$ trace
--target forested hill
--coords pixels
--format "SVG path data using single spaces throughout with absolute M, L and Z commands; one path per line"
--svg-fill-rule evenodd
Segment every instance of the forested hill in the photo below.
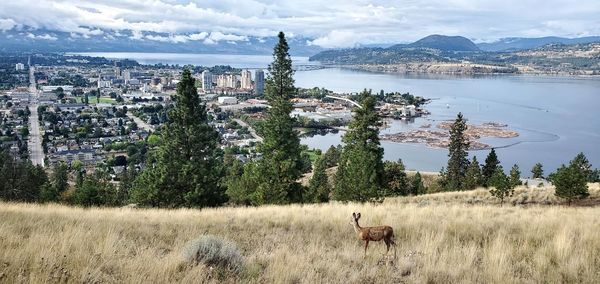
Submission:
M 529 65 L 545 69 L 563 66 L 568 66 L 570 71 L 587 70 L 596 74 L 600 69 L 600 43 L 596 42 L 577 44 L 549 44 L 534 48 L 509 51 L 482 51 L 471 41 L 463 37 L 453 37 L 432 35 L 410 44 L 400 44 L 385 48 L 362 48 L 331 50 L 323 51 L 311 57 L 310 61 L 319 61 L 325 64 L 360 65 L 371 64 L 383 65 L 388 64 L 401 64 L 430 62 L 455 63 L 468 62 L 476 64 L 487 64 L 511 67 L 513 65 Z

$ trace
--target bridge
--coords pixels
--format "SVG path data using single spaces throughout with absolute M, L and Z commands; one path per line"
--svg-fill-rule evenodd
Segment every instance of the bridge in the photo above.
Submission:
M 339 100 L 345 101 L 350 103 L 360 108 L 362 108 L 362 106 L 358 103 L 347 98 L 334 96 L 327 95 L 324 97 L 329 98 Z

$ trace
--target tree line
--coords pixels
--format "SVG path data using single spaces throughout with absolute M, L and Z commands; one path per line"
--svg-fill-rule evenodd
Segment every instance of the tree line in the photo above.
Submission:
M 149 207 L 211 207 L 227 204 L 252 205 L 326 202 L 330 200 L 368 202 L 380 202 L 386 197 L 424 194 L 429 191 L 420 173 L 408 176 L 402 161 L 383 161 L 383 151 L 379 139 L 380 119 L 376 110 L 376 97 L 366 89 L 356 98 L 360 105 L 354 109 L 354 115 L 343 138 L 344 146 L 332 147 L 318 157 L 312 166 L 308 161 L 297 133 L 293 128 L 296 121 L 290 116 L 293 106 L 290 100 L 296 92 L 294 85 L 292 63 L 285 35 L 280 33 L 266 80 L 265 96 L 271 108 L 267 109 L 265 119 L 257 125 L 257 132 L 264 140 L 257 145 L 258 158 L 243 163 L 235 158 L 234 151 L 223 151 L 220 146 L 220 137 L 212 125 L 205 105 L 201 102 L 190 69 L 184 70 L 173 99 L 175 103 L 168 113 L 169 120 L 162 129 L 159 147 L 147 153 L 144 169 L 139 172 L 128 167 L 116 177 L 121 182 L 116 186 L 105 171 L 99 170 L 88 174 L 81 164 L 68 166 L 61 163 L 55 165 L 49 177 L 41 167 L 32 166 L 30 162 L 13 158 L 3 151 L 0 157 L 1 177 L 0 198 L 4 200 L 64 202 L 86 206 L 116 206 L 132 203 Z M 482 167 L 475 157 L 468 159 L 469 141 L 465 138 L 466 121 L 460 112 L 450 131 L 451 139 L 448 164 L 442 171 L 438 186 L 444 191 L 467 190 L 482 186 L 490 188 L 490 192 L 503 202 L 520 182 L 520 169 L 515 164 L 507 176 L 504 171 L 493 148 Z M 583 197 L 587 194 L 587 181 L 598 178 L 598 171 L 592 171 L 589 162 L 582 153 L 567 166 L 563 166 L 549 176 L 557 188 L 557 195 L 568 200 Z M 313 169 L 307 186 L 303 186 L 299 180 Z M 541 165 L 534 168 L 535 174 L 543 176 Z M 74 185 L 69 183 L 69 175 L 74 176 Z

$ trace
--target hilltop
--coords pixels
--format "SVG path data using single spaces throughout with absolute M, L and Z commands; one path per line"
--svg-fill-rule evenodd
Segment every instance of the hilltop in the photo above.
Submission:
M 543 204 L 556 204 L 552 188 L 518 188 L 515 196 L 503 207 L 484 190 L 435 194 L 412 197 L 387 199 L 383 204 L 330 203 L 319 205 L 301 205 L 203 209 L 176 209 L 93 208 L 86 209 L 55 205 L 0 203 L 0 282 L 129 283 L 153 282 L 158 283 L 188 282 L 299 283 L 387 283 L 396 282 L 421 283 L 425 282 L 444 283 L 469 282 L 498 283 L 520 283 L 543 279 L 548 282 L 595 282 L 598 276 L 600 241 L 596 228 L 600 220 L 599 207 L 569 207 Z M 207 234 L 233 242 L 241 253 L 243 268 L 234 272 L 214 265 L 190 262 L 183 257 L 189 242 Z M 351 212 L 362 212 L 362 226 L 387 224 L 395 229 L 398 257 L 395 261 L 383 261 L 384 244 L 371 242 L 365 259 L 362 246 L 349 223 Z M 600 187 L 595 184 L 590 187 L 591 198 L 597 200 L 600 196 Z
M 394 50 L 408 48 L 426 48 L 437 49 L 443 51 L 479 51 L 478 46 L 470 40 L 464 37 L 460 36 L 431 35 L 430 35 L 410 44 L 402 44 L 394 45 L 388 48 Z

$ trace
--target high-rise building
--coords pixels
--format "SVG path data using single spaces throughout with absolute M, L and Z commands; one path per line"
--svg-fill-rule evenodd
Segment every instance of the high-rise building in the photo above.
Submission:
M 16 71 L 20 71 L 25 69 L 25 65 L 22 63 L 17 63 L 15 66 Z
M 123 79 L 126 80 L 126 81 L 131 79 L 131 74 L 129 70 L 123 70 L 122 73 Z
M 251 72 L 248 70 L 242 70 L 241 75 L 241 89 L 243 89 L 248 90 L 252 88 Z
M 222 88 L 236 88 L 237 86 L 237 76 L 234 74 L 223 74 L 217 76 L 217 87 Z
M 115 77 L 120 78 L 122 76 L 122 72 L 121 67 L 114 67 Z
M 261 69 L 259 69 L 255 71 L 255 75 L 254 90 L 256 95 L 263 95 L 264 93 L 264 83 L 265 85 L 264 71 Z
M 206 92 L 210 91 L 212 88 L 212 73 L 207 70 L 206 70 L 202 72 L 202 89 Z

